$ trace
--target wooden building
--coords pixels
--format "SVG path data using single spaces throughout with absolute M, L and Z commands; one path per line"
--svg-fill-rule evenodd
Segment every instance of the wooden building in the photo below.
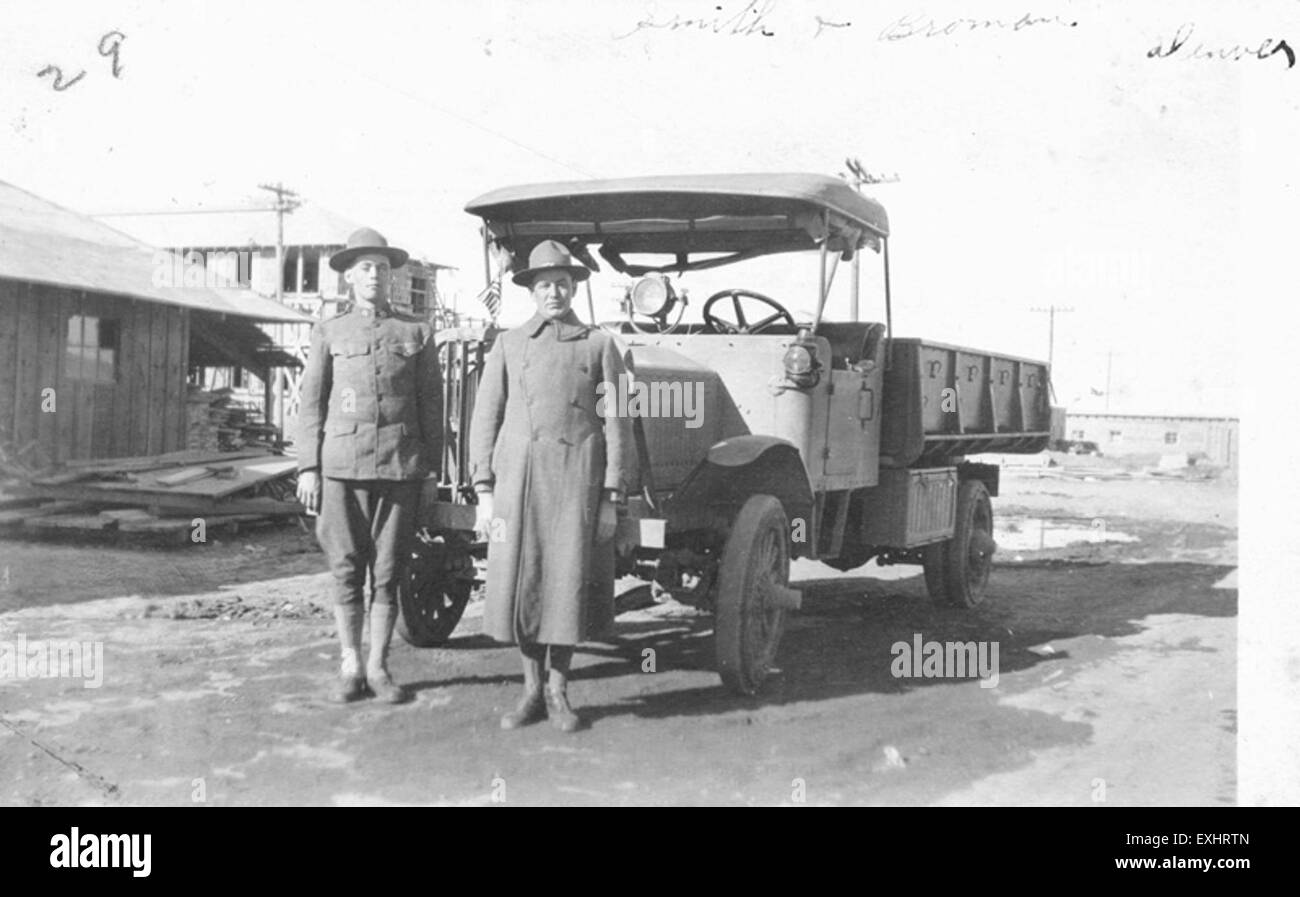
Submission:
M 1239 420 L 1233 417 L 1194 415 L 1148 415 L 1069 412 L 1066 421 L 1067 436 L 1071 439 L 1095 442 L 1102 453 L 1111 456 L 1146 456 L 1152 458 L 1167 454 L 1185 454 L 1220 466 L 1231 467 L 1238 464 Z
M 256 325 L 271 322 L 302 322 L 306 317 L 271 300 L 198 288 L 158 286 L 159 252 L 135 238 L 0 181 L 0 467 L 7 461 L 20 468 L 37 469 L 68 460 L 157 454 L 185 448 L 187 379 L 193 366 L 225 361 L 265 372 L 292 361 L 277 352 Z
M 168 248 L 176 262 L 176 277 L 192 261 L 209 274 L 205 283 L 225 296 L 235 291 L 267 298 L 280 294 L 283 304 L 316 319 L 333 317 L 347 301 L 347 289 L 342 274 L 328 267 L 331 256 L 345 248 L 349 234 L 363 226 L 311 201 L 303 201 L 283 217 L 283 259 L 277 263 L 278 222 L 276 212 L 264 206 L 214 211 L 199 214 L 159 212 L 105 214 L 98 219 L 119 228 L 152 245 Z M 288 434 L 295 430 L 301 394 L 301 371 L 280 367 L 281 375 L 269 383 L 248 366 L 211 367 L 205 384 L 210 388 L 232 388 L 243 403 L 255 403 Z M 440 289 L 439 274 L 452 269 L 413 252 L 407 265 L 393 272 L 390 300 L 395 309 L 428 319 L 441 329 L 452 324 Z M 305 363 L 311 327 L 300 324 L 267 323 L 261 326 L 277 349 Z M 411 250 L 411 245 L 387 232 L 394 244 Z

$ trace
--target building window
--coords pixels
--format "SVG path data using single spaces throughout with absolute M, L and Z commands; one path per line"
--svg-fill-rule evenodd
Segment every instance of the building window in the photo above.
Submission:
M 1109 442 L 1120 442 L 1122 439 L 1122 431 L 1118 430 L 1109 430 Z
M 427 309 L 427 282 L 425 278 L 413 276 L 410 279 L 410 302 L 413 313 L 424 313 Z
M 1074 430 L 1071 434 L 1071 439 L 1078 440 L 1083 440 L 1086 438 L 1084 430 Z
M 1175 431 L 1167 431 L 1164 435 L 1164 443 L 1170 445 L 1174 445 L 1178 443 L 1179 439 L 1179 434 Z
M 120 347 L 120 323 L 115 319 L 105 319 L 94 316 L 74 315 L 69 317 L 65 370 L 66 376 L 72 379 L 111 384 L 117 382 L 117 365 Z
M 319 280 L 321 253 L 319 247 L 286 247 L 285 251 L 282 283 L 285 294 L 314 293 L 319 292 Z
M 302 264 L 301 271 L 300 292 L 307 293 L 319 293 L 319 278 L 321 255 L 320 247 L 304 247 L 301 251 Z

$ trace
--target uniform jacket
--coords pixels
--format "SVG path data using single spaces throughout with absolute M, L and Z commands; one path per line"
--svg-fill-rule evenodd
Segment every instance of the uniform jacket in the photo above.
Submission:
M 619 345 L 607 332 L 585 326 L 571 313 L 556 322 L 535 314 L 525 325 L 501 334 L 488 354 L 476 398 L 470 433 L 470 476 L 477 491 L 492 490 L 498 530 L 489 544 L 484 631 L 498 641 L 572 645 L 602 632 L 613 620 L 614 539 L 597 544 L 595 534 L 600 499 L 606 488 L 628 493 L 636 482 L 636 458 L 630 418 L 597 414 L 598 386 L 603 380 L 615 387 L 626 370 Z
M 375 480 L 418 480 L 437 470 L 442 450 L 442 383 L 433 326 L 426 321 L 396 312 L 357 308 L 314 325 L 302 384 L 298 445 L 300 471 L 319 470 L 323 476 L 336 479 Z

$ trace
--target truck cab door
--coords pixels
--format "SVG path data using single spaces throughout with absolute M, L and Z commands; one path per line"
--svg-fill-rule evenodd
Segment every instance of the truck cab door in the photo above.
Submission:
M 849 488 L 876 485 L 878 474 L 883 377 L 883 339 L 878 336 L 874 339 L 869 338 L 862 358 L 852 362 L 844 369 L 831 369 L 826 424 L 826 440 L 823 452 L 823 475 L 834 479 L 826 488 Z

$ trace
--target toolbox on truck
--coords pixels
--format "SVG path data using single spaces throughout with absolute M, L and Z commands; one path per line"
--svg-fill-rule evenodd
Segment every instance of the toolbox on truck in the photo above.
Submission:
M 881 471 L 878 484 L 869 490 L 866 497 L 873 511 L 863 520 L 862 541 L 870 545 L 897 548 L 910 548 L 950 538 L 954 531 L 958 473 L 955 467 L 920 469 L 886 469 Z

